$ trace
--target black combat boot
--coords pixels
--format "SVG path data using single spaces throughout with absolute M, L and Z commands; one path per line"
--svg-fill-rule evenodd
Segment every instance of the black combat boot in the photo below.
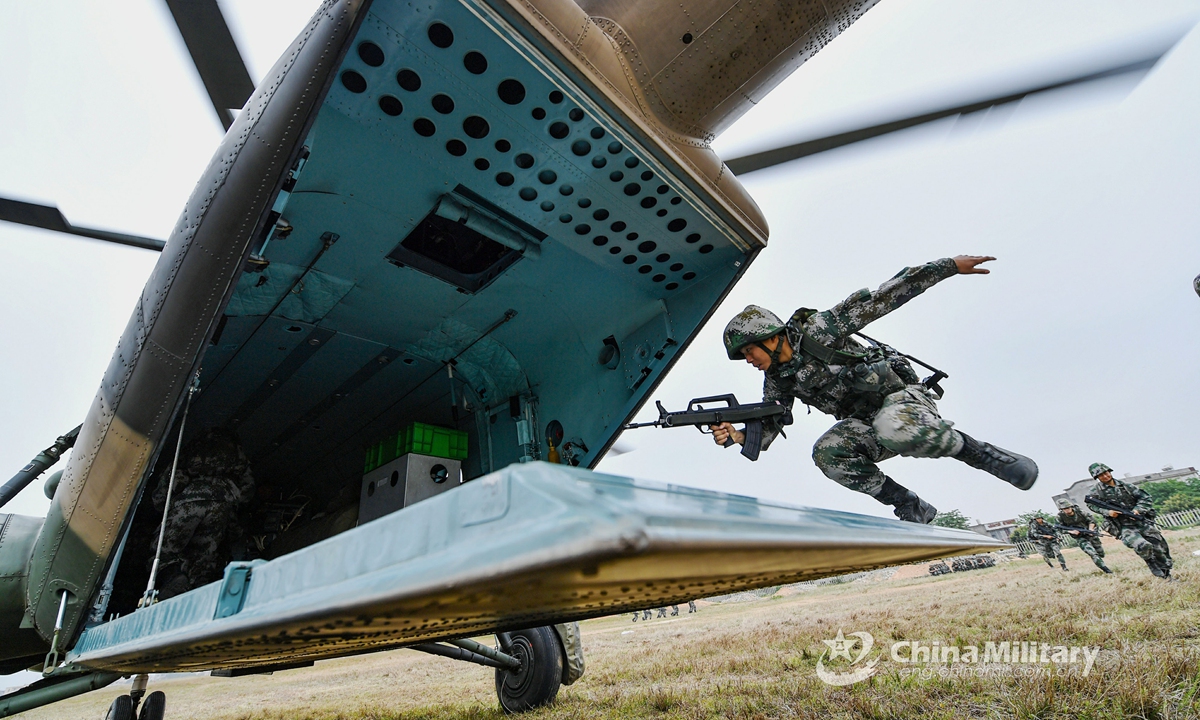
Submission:
M 919 498 L 916 494 L 900 485 L 890 478 L 886 479 L 875 499 L 883 504 L 894 506 L 894 513 L 900 520 L 922 524 L 928 524 L 935 518 L 937 511 L 935 507 Z
M 1031 459 L 987 443 L 982 443 L 960 431 L 964 443 L 962 449 L 954 457 L 974 468 L 983 470 L 1022 490 L 1029 490 L 1036 481 L 1038 474 L 1037 464 Z
M 1113 574 L 1113 571 L 1109 568 L 1104 563 L 1100 563 L 1098 566 L 1104 573 L 1109 574 Z

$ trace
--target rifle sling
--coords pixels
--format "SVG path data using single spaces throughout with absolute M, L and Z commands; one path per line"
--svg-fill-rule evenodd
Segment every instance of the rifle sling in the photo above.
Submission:
M 812 338 L 808 333 L 801 331 L 801 350 L 827 365 L 846 365 L 861 362 L 865 359 L 865 355 L 850 352 L 829 347 Z

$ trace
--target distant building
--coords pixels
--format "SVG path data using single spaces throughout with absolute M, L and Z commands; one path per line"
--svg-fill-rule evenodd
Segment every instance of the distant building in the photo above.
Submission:
M 980 534 L 989 536 L 993 538 L 1004 542 L 1008 542 L 1012 533 L 1016 527 L 1016 518 L 987 523 L 983 523 L 971 526 L 969 529 Z
M 1176 479 L 1182 479 L 1197 476 L 1197 470 L 1193 467 L 1174 469 L 1169 467 L 1159 472 L 1141 475 L 1132 475 L 1126 474 L 1121 480 L 1132 485 Z M 1089 478 L 1077 481 L 1067 488 L 1063 493 L 1053 496 L 1056 507 L 1062 508 L 1073 503 L 1085 508 L 1084 497 L 1091 492 L 1098 481 Z

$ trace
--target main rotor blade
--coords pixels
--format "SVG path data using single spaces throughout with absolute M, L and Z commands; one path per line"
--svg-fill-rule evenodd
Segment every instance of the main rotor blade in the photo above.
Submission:
M 738 176 L 887 134 L 945 118 L 979 111 L 1017 101 L 1034 94 L 1059 89 L 1126 74 L 1148 71 L 1163 56 L 1159 54 L 1142 60 L 1028 88 L 916 115 L 767 150 L 727 160 L 726 165 Z
M 232 111 L 243 107 L 255 88 L 216 0 L 165 0 L 204 84 L 214 108 L 227 131 L 235 118 Z
M 165 241 L 156 239 L 76 226 L 71 225 L 56 207 L 37 204 L 0 197 L 0 220 L 139 248 L 157 251 L 161 251 L 165 245 Z

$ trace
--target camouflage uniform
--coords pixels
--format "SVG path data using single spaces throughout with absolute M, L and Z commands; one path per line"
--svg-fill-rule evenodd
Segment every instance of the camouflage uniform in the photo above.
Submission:
M 1053 559 L 1057 559 L 1063 570 L 1067 570 L 1065 559 L 1061 552 L 1058 538 L 1053 528 L 1044 522 L 1038 522 L 1039 518 L 1030 519 L 1028 527 L 1028 537 L 1036 546 L 1048 565 L 1053 567 Z
M 209 431 L 186 446 L 180 457 L 164 533 L 158 580 L 159 596 L 164 599 L 221 578 L 223 570 L 229 559 L 228 541 L 241 535 L 238 513 L 240 508 L 252 498 L 255 486 L 250 466 L 237 438 L 231 431 L 218 428 Z M 166 501 L 170 470 L 169 465 L 158 474 L 152 497 L 155 508 L 161 511 Z M 157 546 L 157 534 L 151 547 L 152 554 Z
M 1102 515 L 1104 530 L 1119 538 L 1123 544 L 1132 549 L 1144 560 L 1153 574 L 1160 577 L 1169 577 L 1173 564 L 1168 545 L 1161 533 L 1150 519 L 1137 519 L 1122 515 L 1115 518 L 1109 517 L 1106 510 L 1096 507 L 1091 508 Z M 1090 494 L 1103 501 L 1137 511 L 1143 515 L 1154 515 L 1152 497 L 1144 490 L 1115 479 L 1111 487 L 1099 481 Z
M 1106 572 L 1111 572 L 1107 567 L 1104 561 L 1105 552 L 1099 536 L 1087 536 L 1082 534 L 1078 536 L 1072 536 L 1077 542 L 1081 550 L 1090 557 L 1096 566 Z M 1065 513 L 1066 508 L 1060 508 L 1058 515 L 1058 524 L 1068 527 L 1077 528 L 1084 530 L 1092 530 L 1093 521 L 1089 513 L 1076 505 L 1070 505 L 1074 513 L 1069 515 Z
M 764 400 L 780 400 L 790 406 L 795 399 L 837 418 L 838 422 L 815 442 L 812 459 L 827 477 L 853 490 L 877 497 L 887 478 L 875 463 L 899 455 L 911 457 L 940 457 L 958 454 L 964 440 L 938 412 L 934 394 L 919 383 L 916 374 L 904 358 L 872 348 L 866 348 L 849 336 L 943 280 L 958 273 L 953 259 L 946 258 L 900 272 L 873 292 L 863 288 L 826 312 L 798 311 L 785 327 L 793 353 L 791 361 L 771 364 L 764 382 Z M 829 347 L 883 360 L 879 368 L 885 381 L 875 390 L 863 390 L 864 383 L 841 365 L 829 365 L 800 351 L 803 333 Z M 770 421 L 765 423 L 761 448 L 766 450 L 782 429 Z

